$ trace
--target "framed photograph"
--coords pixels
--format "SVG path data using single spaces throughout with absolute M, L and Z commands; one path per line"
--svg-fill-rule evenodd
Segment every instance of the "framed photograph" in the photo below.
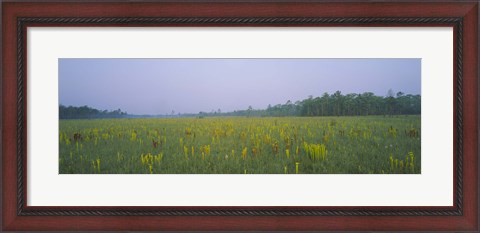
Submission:
M 217 1 L 141 2 L 37 2 L 2 2 L 2 145 L 2 231 L 305 231 L 478 231 L 478 66 L 478 1 L 451 2 L 435 1 L 401 2 L 315 2 L 221 2 Z

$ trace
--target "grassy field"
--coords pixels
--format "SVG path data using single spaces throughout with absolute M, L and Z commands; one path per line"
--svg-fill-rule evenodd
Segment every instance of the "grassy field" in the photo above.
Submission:
M 365 117 L 310 117 L 256 118 L 231 117 L 207 118 L 134 119 L 64 120 L 60 120 L 59 145 L 59 169 L 61 174 L 148 174 L 153 173 L 174 174 L 379 174 L 420 173 L 421 150 L 420 131 L 420 116 L 367 116 Z

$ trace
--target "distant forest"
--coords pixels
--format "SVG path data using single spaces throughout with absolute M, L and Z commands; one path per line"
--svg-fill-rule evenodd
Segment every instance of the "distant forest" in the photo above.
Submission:
M 366 92 L 362 94 L 351 93 L 343 95 L 339 90 L 332 94 L 325 93 L 320 97 L 309 96 L 309 98 L 299 101 L 294 102 L 288 101 L 284 104 L 270 105 L 265 109 L 254 109 L 250 106 L 247 110 L 239 110 L 232 112 L 222 113 L 220 109 L 207 113 L 202 111 L 197 115 L 204 116 L 351 116 L 374 115 L 415 115 L 421 113 L 421 96 L 417 95 L 405 94 L 402 92 L 393 93 L 390 89 L 385 97 L 375 95 L 371 92 Z
M 286 116 L 354 116 L 377 115 L 415 115 L 421 113 L 421 96 L 417 95 L 405 94 L 401 91 L 394 94 L 391 89 L 386 96 L 377 96 L 371 92 L 367 92 L 360 94 L 352 93 L 343 95 L 339 90 L 332 94 L 325 93 L 320 97 L 309 96 L 309 98 L 292 103 L 289 99 L 285 104 L 270 105 L 265 109 L 254 109 L 250 106 L 245 110 L 238 110 L 231 112 L 222 112 L 220 109 L 209 112 L 201 112 L 197 114 L 180 114 L 174 115 L 172 110 L 172 115 L 130 115 L 120 109 L 112 111 L 94 109 L 87 106 L 79 107 L 75 107 L 71 106 L 67 107 L 60 105 L 60 119 L 78 119 L 101 118 L 159 117 L 198 117 L 221 116 L 245 116 L 249 117 Z
M 127 112 L 122 112 L 121 109 L 116 110 L 112 111 L 103 110 L 99 110 L 86 106 L 77 107 L 60 105 L 59 108 L 59 118 L 62 119 L 79 119 L 102 118 L 122 118 L 127 116 Z

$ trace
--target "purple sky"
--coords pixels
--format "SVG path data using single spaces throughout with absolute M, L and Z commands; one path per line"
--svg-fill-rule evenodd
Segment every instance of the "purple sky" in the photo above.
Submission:
M 391 88 L 395 93 L 401 91 L 407 94 L 421 94 L 421 59 L 415 59 L 78 59 L 64 58 L 59 60 L 59 103 L 65 105 L 81 106 L 85 105 L 102 110 L 113 110 L 119 108 L 131 114 L 170 114 L 173 110 L 177 113 L 197 113 L 201 111 L 209 112 L 220 108 L 224 112 L 245 109 L 250 105 L 255 109 L 265 108 L 270 104 L 282 104 L 289 100 L 293 102 L 307 98 L 309 95 L 320 96 L 325 92 L 332 93 L 339 90 L 344 94 L 370 92 L 384 97 Z

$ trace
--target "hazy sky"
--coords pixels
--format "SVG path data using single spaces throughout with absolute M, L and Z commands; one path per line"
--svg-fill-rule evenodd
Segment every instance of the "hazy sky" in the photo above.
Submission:
M 395 92 L 401 91 L 407 94 L 421 94 L 421 59 L 415 59 L 72 59 L 59 59 L 59 103 L 65 105 L 81 106 L 85 105 L 102 110 L 114 110 L 119 108 L 132 114 L 170 114 L 173 110 L 177 113 L 197 113 L 201 111 L 209 112 L 220 108 L 224 112 L 245 109 L 250 105 L 255 109 L 265 108 L 270 104 L 282 104 L 289 100 L 293 102 L 307 98 L 309 95 L 320 96 L 325 92 L 332 93 L 339 90 L 342 94 L 372 92 L 380 96 L 385 96 L 390 88 Z

